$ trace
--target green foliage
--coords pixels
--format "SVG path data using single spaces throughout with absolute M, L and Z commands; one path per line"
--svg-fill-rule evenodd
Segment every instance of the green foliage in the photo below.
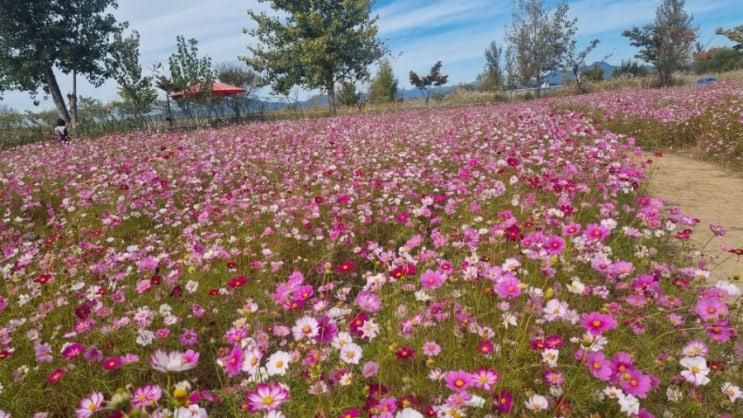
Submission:
M 488 91 L 497 91 L 502 90 L 505 80 L 504 73 L 501 64 L 501 56 L 503 52 L 503 48 L 498 46 L 496 42 L 493 40 L 485 51 L 486 64 L 483 72 L 476 77 L 481 90 Z
M 593 82 L 599 82 L 604 80 L 604 69 L 598 66 L 595 66 L 588 69 L 584 69 L 581 73 L 581 78 L 586 81 Z
M 338 100 L 341 105 L 350 107 L 358 105 L 360 103 L 361 99 L 360 95 L 357 93 L 355 84 L 352 82 L 346 81 L 341 84 L 341 88 L 339 94 Z
M 439 87 L 445 85 L 448 81 L 448 75 L 441 74 L 442 61 L 439 61 L 431 67 L 428 75 L 422 77 L 413 71 L 409 72 L 410 83 L 421 91 L 424 95 L 426 104 L 428 104 L 431 94 L 430 87 Z
M 725 36 L 731 41 L 737 44 L 732 48 L 739 51 L 743 49 L 743 25 L 739 25 L 735 27 L 730 29 L 717 28 L 716 34 Z
M 374 103 L 387 103 L 394 102 L 397 96 L 398 84 L 398 80 L 395 78 L 391 64 L 388 60 L 384 60 L 379 66 L 377 73 L 369 88 L 369 102 Z
M 153 104 L 157 97 L 157 92 L 153 86 L 153 78 L 149 76 L 144 76 L 139 57 L 140 35 L 136 31 L 129 37 L 125 38 L 119 33 L 115 34 L 113 46 L 110 56 L 106 62 L 110 73 L 119 86 L 119 95 L 122 99 L 127 110 L 138 120 L 145 114 L 151 111 Z
M 75 72 L 84 75 L 90 83 L 97 86 L 102 84 L 108 76 L 105 60 L 111 50 L 114 36 L 123 30 L 124 25 L 120 25 L 109 11 L 117 6 L 116 0 L 69 0 L 62 2 L 55 0 L 36 0 L 32 1 L 0 0 L 0 83 L 3 87 L 26 91 L 34 95 L 41 89 L 51 94 L 60 116 L 69 122 L 70 116 L 56 79 L 55 68 L 65 73 Z
M 685 0 L 663 0 L 656 10 L 656 18 L 654 22 L 641 28 L 637 27 L 624 31 L 623 36 L 629 38 L 631 45 L 641 49 L 635 57 L 653 65 L 658 73 L 658 82 L 660 86 L 669 86 L 673 84 L 673 72 L 685 68 L 688 63 L 692 46 L 697 37 L 697 28 L 692 26 L 693 17 L 684 10 Z
M 215 78 L 210 57 L 198 57 L 198 41 L 194 39 L 185 40 L 184 36 L 177 36 L 177 52 L 172 55 L 169 59 L 170 80 L 175 91 L 187 92 L 187 100 L 202 102 L 206 101 L 211 95 L 212 86 Z
M 261 74 L 266 83 L 271 85 L 274 92 L 285 95 L 295 86 L 302 86 L 308 89 L 322 89 L 328 94 L 330 113 L 335 115 L 335 85 L 340 80 L 360 80 L 369 77 L 368 66 L 382 57 L 385 52 L 382 42 L 378 39 L 376 19 L 370 17 L 372 0 L 318 0 L 309 2 L 305 0 L 260 0 L 269 3 L 272 8 L 286 15 L 281 18 L 263 13 L 248 12 L 258 27 L 247 31 L 261 43 L 248 48 L 253 55 L 244 59 Z
M 708 73 L 718 73 L 736 70 L 743 68 L 743 50 L 737 50 L 733 48 L 715 48 L 695 54 L 693 68 L 695 73 L 699 74 Z
M 627 78 L 642 77 L 646 76 L 649 72 L 646 66 L 639 62 L 632 60 L 622 60 L 619 67 L 615 69 L 615 70 L 612 74 L 612 79 Z
M 576 19 L 569 19 L 568 15 L 569 7 L 564 1 L 557 5 L 551 13 L 546 6 L 544 0 L 518 0 L 514 7 L 511 27 L 506 36 L 507 41 L 513 49 L 513 64 L 511 70 L 518 74 L 518 78 L 522 84 L 529 85 L 533 80 L 539 89 L 546 75 L 563 67 L 576 32 Z

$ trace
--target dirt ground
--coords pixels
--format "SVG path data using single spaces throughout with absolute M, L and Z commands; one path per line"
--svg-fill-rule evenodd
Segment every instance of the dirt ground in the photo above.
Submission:
M 709 229 L 709 224 L 721 224 L 728 230 L 724 237 L 714 239 L 706 245 L 703 252 L 709 261 L 709 266 L 715 266 L 731 254 L 721 251 L 721 245 L 738 248 L 743 247 L 743 177 L 712 164 L 694 159 L 681 154 L 665 154 L 661 157 L 652 156 L 654 169 L 650 181 L 650 191 L 653 195 L 665 198 L 670 204 L 681 207 L 684 213 L 702 220 L 692 235 L 692 243 L 700 250 L 712 235 Z M 712 280 L 743 274 L 743 258 L 734 256 L 721 264 L 712 271 Z

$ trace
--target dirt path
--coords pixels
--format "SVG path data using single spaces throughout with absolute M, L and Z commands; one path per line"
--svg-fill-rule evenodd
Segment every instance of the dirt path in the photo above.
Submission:
M 743 178 L 712 164 L 678 154 L 666 154 L 662 157 L 653 157 L 655 169 L 650 180 L 650 190 L 653 195 L 664 197 L 669 203 L 681 207 L 685 213 L 700 219 L 701 223 L 692 235 L 692 242 L 700 249 L 711 236 L 709 224 L 721 224 L 728 230 L 724 237 L 714 239 L 703 249 L 712 267 L 731 254 L 723 252 L 720 248 L 721 244 L 736 248 L 743 247 Z M 743 258 L 732 257 L 723 263 L 712 272 L 712 281 L 737 274 L 743 274 Z

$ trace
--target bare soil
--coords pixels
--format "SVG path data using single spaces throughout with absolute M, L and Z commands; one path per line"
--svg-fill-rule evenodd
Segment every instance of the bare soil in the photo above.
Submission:
M 717 266 L 712 271 L 712 281 L 743 274 L 743 257 L 732 256 L 721 249 L 722 245 L 738 248 L 743 247 L 743 178 L 739 174 L 728 171 L 713 164 L 698 160 L 682 154 L 674 153 L 658 157 L 652 156 L 654 170 L 651 176 L 649 187 L 653 195 L 662 197 L 669 203 L 680 208 L 687 214 L 701 220 L 691 237 L 692 244 L 702 252 L 710 267 Z M 714 239 L 704 246 L 712 235 L 709 228 L 709 224 L 721 224 L 728 230 L 725 236 Z

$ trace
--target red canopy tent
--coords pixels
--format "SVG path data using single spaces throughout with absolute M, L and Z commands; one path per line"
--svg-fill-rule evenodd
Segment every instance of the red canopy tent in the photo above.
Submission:
M 211 97 L 222 97 L 242 94 L 246 92 L 246 90 L 242 88 L 215 81 L 212 86 Z M 175 92 L 170 95 L 174 99 L 179 99 L 185 97 L 193 96 L 199 93 L 202 89 L 202 85 L 197 85 L 184 92 Z

